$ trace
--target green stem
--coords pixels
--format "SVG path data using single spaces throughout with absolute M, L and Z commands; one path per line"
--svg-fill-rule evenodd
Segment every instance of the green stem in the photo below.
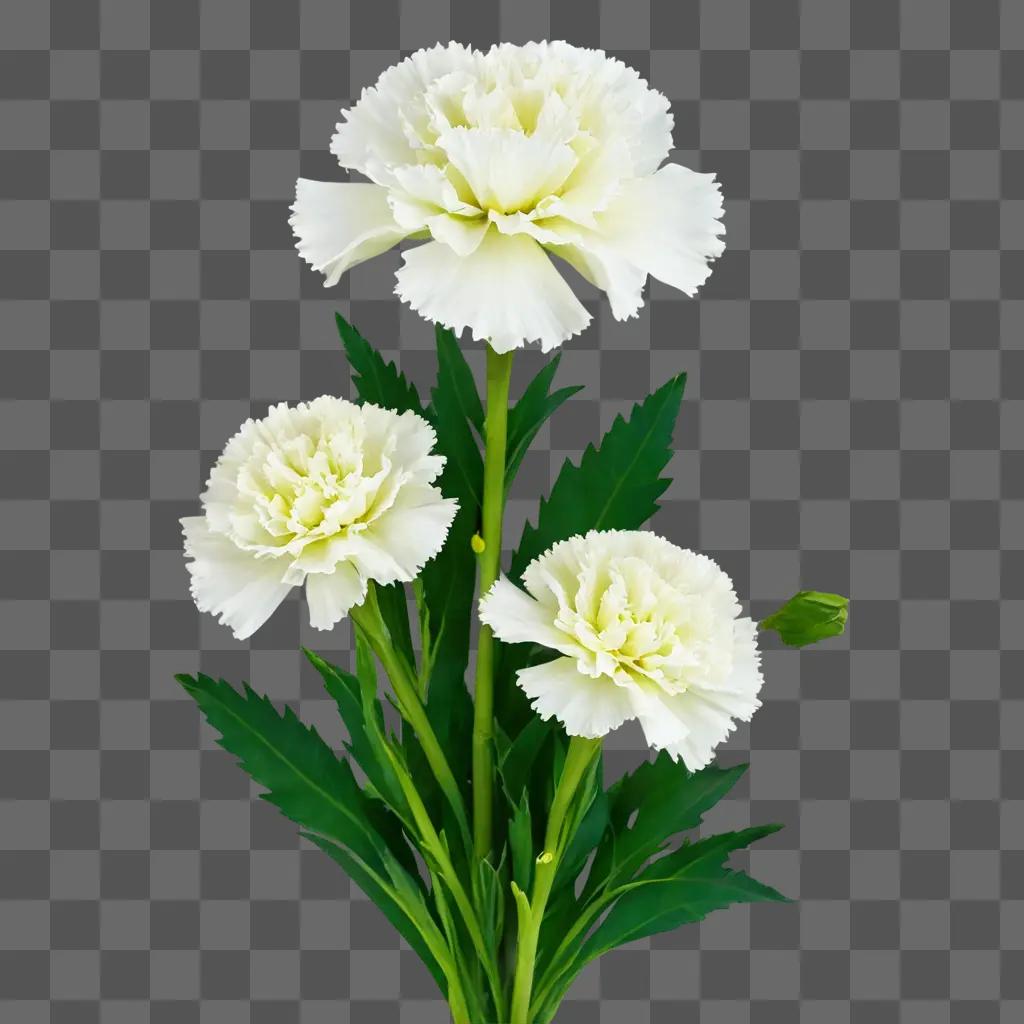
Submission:
M 462 796 L 445 754 L 439 742 L 419 697 L 415 671 L 406 662 L 392 643 L 377 604 L 375 592 L 372 583 L 367 598 L 361 606 L 352 609 L 350 613 L 354 623 L 363 633 L 376 654 L 390 679 L 401 714 L 414 730 L 432 771 L 452 808 L 463 834 L 468 837 L 469 827 Z
M 565 822 L 581 781 L 600 749 L 601 740 L 572 737 L 553 801 L 546 830 L 544 850 L 537 860 L 528 914 L 523 915 L 517 947 L 517 955 L 511 1009 L 511 1024 L 530 1024 L 529 1015 L 538 941 L 546 907 L 568 837 L 564 833 Z
M 477 914 L 452 862 L 448 850 L 435 828 L 414 782 L 398 759 L 391 753 L 392 762 L 412 814 L 424 848 L 437 863 L 442 878 L 453 897 L 487 977 L 498 1015 L 504 1014 L 502 990 L 496 964 L 487 947 Z
M 508 401 L 513 353 L 498 354 L 487 345 L 487 409 L 485 425 L 486 438 L 482 511 L 482 538 L 484 546 L 479 556 L 480 572 L 480 594 L 486 593 L 498 577 L 502 545 L 502 523 L 505 499 L 504 484 L 507 438 Z M 493 689 L 495 642 L 490 628 L 481 625 L 477 651 L 472 752 L 474 849 L 477 857 L 482 860 L 490 854 L 492 845 L 493 743 Z

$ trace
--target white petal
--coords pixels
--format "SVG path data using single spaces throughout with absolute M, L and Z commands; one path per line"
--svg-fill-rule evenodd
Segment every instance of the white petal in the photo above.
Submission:
M 643 304 L 643 288 L 647 278 L 647 271 L 633 263 L 614 247 L 595 234 L 577 233 L 575 244 L 562 244 L 550 246 L 551 251 L 574 267 L 584 278 L 607 294 L 613 316 L 618 320 L 625 320 L 637 315 Z
M 423 93 L 432 82 L 453 71 L 474 69 L 481 56 L 462 44 L 453 42 L 417 51 L 383 73 L 373 87 L 365 89 L 356 105 L 343 113 L 345 120 L 337 126 L 330 148 L 343 166 L 359 170 L 373 177 L 376 169 L 416 163 L 417 149 L 423 147 L 410 123 L 423 116 Z
M 552 626 L 551 613 L 542 607 L 538 602 L 516 586 L 503 575 L 479 601 L 479 615 L 481 622 L 490 627 L 497 637 L 507 643 L 532 642 L 560 650 L 566 641 L 566 635 Z
M 394 507 L 372 523 L 360 538 L 364 545 L 372 545 L 386 552 L 394 567 L 389 575 L 372 575 L 375 580 L 386 584 L 397 580 L 410 581 L 415 578 L 425 564 L 437 555 L 442 548 L 458 507 L 455 499 L 442 499 L 436 489 L 431 488 L 435 500 L 415 507 Z M 361 548 L 355 557 L 360 558 L 363 553 Z
M 562 657 L 550 662 L 521 670 L 518 674 L 518 684 L 530 699 L 535 710 L 543 720 L 555 715 L 570 735 L 592 738 L 601 737 L 635 716 L 628 691 L 606 678 L 591 678 L 579 672 L 573 658 Z
M 314 269 L 324 274 L 326 287 L 336 284 L 344 272 L 353 266 L 382 253 L 406 237 L 408 232 L 397 225 L 387 201 L 387 190 L 375 184 L 322 182 L 299 178 L 297 182 L 296 197 L 289 222 L 297 239 L 296 246 L 302 258 Z
M 282 581 L 287 566 L 276 558 L 260 558 L 237 547 L 230 539 L 211 531 L 205 517 L 186 517 L 181 520 L 185 540 L 184 545 L 191 581 L 191 594 L 199 610 L 216 615 L 221 623 L 230 627 L 236 638 L 241 640 L 250 636 L 266 621 L 287 595 L 292 585 Z
M 597 218 L 599 235 L 623 257 L 659 280 L 692 296 L 710 274 L 709 261 L 724 252 L 724 243 L 720 237 L 724 229 L 719 219 L 723 212 L 721 193 L 713 175 L 697 173 L 680 165 L 668 164 L 649 177 L 625 181 L 620 192 Z
M 713 759 L 715 749 L 736 727 L 729 713 L 705 698 L 703 694 L 695 690 L 676 695 L 667 695 L 638 687 L 630 692 L 636 716 L 640 722 L 649 745 L 656 749 L 664 749 L 675 758 L 680 758 L 692 772 L 704 767 Z
M 331 573 L 311 573 L 306 578 L 305 593 L 312 627 L 321 630 L 329 630 L 348 614 L 350 608 L 361 603 L 366 596 L 367 583 L 350 563 L 342 563 Z
M 447 245 L 460 257 L 469 256 L 477 249 L 486 236 L 489 226 L 488 220 L 482 217 L 471 219 L 442 213 L 431 217 L 426 224 L 434 239 Z
M 477 206 L 502 212 L 511 212 L 531 208 L 541 199 L 557 191 L 569 176 L 578 161 L 574 151 L 555 136 L 536 133 L 527 136 L 520 131 L 493 129 L 471 129 L 459 127 L 444 133 L 438 140 L 454 167 L 463 177 L 475 196 Z
M 523 235 L 507 236 L 491 230 L 473 254 L 461 259 L 448 247 L 434 241 L 403 253 L 404 264 L 397 273 L 397 294 L 423 317 L 443 323 L 458 333 L 468 326 L 477 340 L 488 341 L 497 352 L 506 352 L 537 339 L 546 352 L 583 329 L 591 317 L 537 243 Z

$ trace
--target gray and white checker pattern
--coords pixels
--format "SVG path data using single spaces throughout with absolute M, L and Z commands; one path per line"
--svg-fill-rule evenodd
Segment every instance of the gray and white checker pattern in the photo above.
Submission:
M 770 651 L 765 707 L 722 756 L 752 759 L 751 778 L 717 815 L 716 825 L 779 820 L 788 827 L 751 856 L 755 870 L 800 901 L 736 911 L 607 957 L 580 979 L 558 1022 L 750 1024 L 1006 1024 L 1024 1019 L 1024 352 L 1024 3 L 1011 0 L 251 0 L 3 0 L 0 12 L 0 520 L 0 1018 L 7 1024 L 441 1023 L 446 1016 L 424 973 L 370 904 L 261 802 L 170 680 L 173 672 L 202 667 L 289 700 L 336 738 L 331 710 L 294 652 L 300 641 L 345 654 L 349 635 L 315 636 L 292 601 L 245 647 L 188 603 L 176 518 L 194 510 L 206 469 L 238 422 L 273 402 L 349 390 L 331 316 L 339 308 L 422 381 L 432 361 L 429 330 L 391 296 L 395 253 L 362 266 L 329 293 L 294 255 L 285 216 L 295 176 L 337 176 L 326 146 L 339 109 L 408 50 L 452 37 L 479 44 L 549 37 L 609 48 L 672 97 L 680 161 L 719 173 L 727 198 L 728 250 L 698 302 L 656 285 L 640 319 L 618 325 L 592 294 L 596 325 L 566 347 L 560 379 L 590 385 L 540 437 L 511 502 L 512 536 L 554 470 L 653 384 L 682 368 L 692 375 L 661 532 L 718 556 L 760 614 L 802 585 L 850 592 L 855 602 L 849 639 L 801 654 Z M 614 770 L 635 762 L 643 744 L 628 731 L 609 743 Z

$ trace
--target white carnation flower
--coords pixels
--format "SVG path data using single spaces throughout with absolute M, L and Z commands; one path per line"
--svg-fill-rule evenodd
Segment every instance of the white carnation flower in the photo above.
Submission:
M 583 329 L 591 317 L 543 250 L 560 257 L 607 294 L 617 320 L 637 315 L 648 275 L 692 295 L 710 274 L 709 260 L 723 253 L 722 200 L 713 176 L 664 162 L 671 148 L 673 120 L 666 97 L 650 88 L 634 70 L 600 52 L 555 41 L 520 45 L 502 44 L 484 54 L 456 43 L 419 51 L 386 71 L 344 115 L 330 146 L 342 167 L 362 173 L 369 183 L 331 183 L 299 179 L 291 221 L 300 254 L 332 286 L 346 270 L 408 238 L 427 242 L 406 252 L 395 292 L 423 316 L 488 341 L 501 353 L 538 339 L 545 352 Z
M 293 407 L 283 403 L 272 407 L 264 419 L 247 421 L 228 443 L 214 467 L 202 498 L 204 515 L 182 519 L 192 595 L 199 609 L 217 615 L 241 640 L 251 635 L 265 622 L 293 587 L 304 584 L 312 627 L 329 630 L 366 597 L 368 582 L 410 581 L 442 547 L 458 505 L 431 485 L 443 468 L 444 458 L 431 453 L 436 438 L 431 426 L 413 412 L 398 413 L 371 405 L 359 406 L 339 398 L 324 396 Z
M 558 543 L 530 564 L 523 575 L 528 595 L 503 577 L 480 601 L 480 618 L 506 643 L 533 642 L 560 652 L 557 659 L 519 671 L 518 682 L 542 718 L 558 717 L 570 735 L 597 738 L 634 718 L 639 720 L 649 744 L 683 760 L 691 771 L 707 765 L 716 747 L 734 728 L 733 719 L 748 720 L 760 705 L 757 695 L 762 684 L 755 624 L 742 614 L 729 577 L 710 558 L 676 546 L 652 533 L 636 531 L 596 531 Z

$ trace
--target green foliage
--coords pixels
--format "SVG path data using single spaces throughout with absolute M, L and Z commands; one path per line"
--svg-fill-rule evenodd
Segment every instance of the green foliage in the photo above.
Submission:
M 577 973 L 592 960 L 617 946 L 692 922 L 733 903 L 784 899 L 773 889 L 725 866 L 729 853 L 777 831 L 780 826 L 768 825 L 691 841 L 680 836 L 699 827 L 704 814 L 725 795 L 746 770 L 745 764 L 724 770 L 713 765 L 693 774 L 663 754 L 619 780 L 589 808 L 574 836 L 573 845 L 579 845 L 574 864 L 566 868 L 561 890 L 548 908 L 541 941 L 541 980 L 537 988 L 536 1019 L 547 1021 Z M 578 856 L 597 847 L 578 897 L 572 884 L 582 864 Z
M 527 386 L 521 397 L 509 410 L 505 483 L 506 490 L 511 486 L 522 460 L 535 436 L 545 422 L 567 399 L 581 390 L 583 386 L 572 386 L 550 393 L 550 388 L 561 358 L 560 353 L 547 362 Z
M 579 786 L 557 806 L 555 840 L 546 835 L 555 789 L 566 764 L 567 737 L 556 721 L 537 718 L 514 682 L 517 669 L 551 658 L 551 652 L 529 645 L 500 646 L 496 696 L 496 787 L 499 812 L 493 855 L 474 860 L 467 832 L 473 706 L 466 683 L 475 599 L 476 559 L 470 541 L 480 527 L 485 411 L 470 368 L 452 332 L 436 329 L 438 377 L 425 407 L 415 386 L 339 315 L 338 327 L 360 400 L 400 411 L 412 410 L 430 421 L 447 464 L 437 485 L 460 506 L 444 548 L 415 582 L 418 638 L 410 627 L 406 587 L 374 587 L 383 627 L 374 639 L 380 658 L 418 694 L 444 757 L 431 756 L 452 768 L 443 794 L 415 732 L 404 722 L 397 737 L 385 725 L 374 653 L 357 630 L 354 673 L 306 650 L 346 728 L 345 756 L 337 755 L 315 730 L 253 691 L 202 675 L 177 677 L 247 773 L 268 792 L 264 794 L 359 885 L 426 964 L 460 1021 L 495 1019 L 508 999 L 517 938 L 531 921 L 534 888 L 550 885 L 538 936 L 531 1022 L 549 1024 L 572 980 L 591 960 L 622 944 L 695 921 L 733 903 L 783 899 L 775 890 L 728 866 L 729 855 L 776 831 L 773 824 L 694 839 L 704 816 L 742 776 L 745 766 L 691 772 L 664 753 L 605 788 L 601 758 L 578 770 Z M 680 374 L 614 422 L 598 446 L 589 445 L 577 465 L 567 461 L 533 522 L 526 525 L 508 573 L 517 581 L 528 563 L 559 540 L 594 529 L 639 529 L 657 510 L 686 379 Z M 509 411 L 505 485 L 507 490 L 539 429 L 579 387 L 552 388 L 559 359 L 546 362 Z M 842 632 L 848 603 L 838 596 L 804 591 L 760 624 L 796 646 Z
M 336 314 L 337 327 L 349 362 L 353 371 L 353 383 L 362 401 L 401 412 L 409 410 L 422 414 L 422 407 L 416 387 L 390 362 L 385 361 L 356 328 L 343 318 L 340 314 Z
M 667 841 L 676 834 L 699 827 L 704 813 L 726 794 L 746 771 L 746 764 L 724 769 L 711 765 L 693 774 L 662 751 L 653 762 L 643 762 L 635 771 L 625 776 L 609 790 L 609 830 L 599 848 L 588 877 L 586 892 L 591 894 L 599 887 L 609 888 L 630 877 L 649 858 L 662 851 Z
M 776 631 L 784 643 L 790 646 L 802 647 L 843 633 L 847 624 L 849 599 L 840 595 L 811 591 L 801 591 L 773 614 L 761 621 L 760 629 Z
M 460 783 L 468 781 L 471 750 L 472 704 L 465 682 L 469 654 L 476 565 L 470 541 L 478 525 L 484 463 L 472 427 L 483 422 L 482 408 L 469 367 L 451 332 L 438 326 L 436 333 L 438 356 L 438 377 L 428 414 L 437 432 L 438 449 L 447 460 L 439 485 L 444 495 L 457 498 L 459 509 L 442 552 L 425 567 L 419 582 L 421 590 L 421 630 L 424 652 L 424 685 L 427 713 Z
M 776 890 L 751 878 L 743 872 L 730 870 L 724 865 L 729 854 L 777 831 L 780 826 L 769 825 L 714 836 L 683 845 L 676 851 L 656 861 L 627 886 L 606 917 L 584 944 L 573 965 L 581 967 L 591 960 L 620 945 L 700 920 L 711 912 L 736 903 L 786 900 Z
M 536 527 L 527 522 L 511 565 L 510 576 L 518 580 L 528 564 L 558 541 L 595 529 L 638 529 L 658 510 L 657 499 L 670 484 L 661 474 L 672 456 L 672 436 L 685 385 L 685 374 L 671 379 L 643 402 L 635 405 L 628 420 L 618 416 L 598 448 L 588 445 L 578 466 L 566 460 L 549 496 L 541 500 Z
M 587 446 L 578 466 L 566 459 L 548 498 L 541 500 L 536 526 L 526 523 L 508 574 L 518 581 L 529 563 L 557 542 L 593 529 L 638 529 L 658 510 L 657 499 L 670 483 L 661 475 L 673 455 L 672 438 L 685 386 L 685 374 L 672 378 L 644 401 L 634 405 L 628 419 L 618 416 L 598 447 Z M 501 722 L 512 737 L 535 716 L 514 679 L 520 669 L 552 658 L 552 652 L 534 645 L 522 644 L 513 646 L 501 645 L 494 697 Z

